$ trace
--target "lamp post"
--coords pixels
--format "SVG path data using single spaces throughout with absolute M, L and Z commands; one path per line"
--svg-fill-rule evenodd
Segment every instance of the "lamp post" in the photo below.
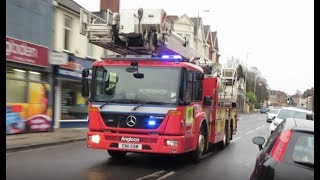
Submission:
M 246 94 L 247 92 L 247 76 L 248 66 L 247 68 L 248 55 L 250 54 L 247 50 L 246 57 L 246 66 L 245 81 L 245 89 L 244 98 L 245 96 L 244 101 L 244 106 L 246 109 L 246 106 L 247 102 L 246 104 L 247 100 Z
M 259 85 L 261 88 L 260 96 L 261 104 L 261 109 L 263 105 L 262 102 L 262 83 L 259 83 Z

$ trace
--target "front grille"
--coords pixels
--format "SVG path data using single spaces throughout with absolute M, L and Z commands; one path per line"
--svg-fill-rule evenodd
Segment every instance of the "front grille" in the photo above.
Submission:
M 136 114 L 110 113 L 100 112 L 102 118 L 106 126 L 111 127 L 127 128 L 142 129 L 154 129 L 158 128 L 164 119 L 165 115 L 166 114 L 160 114 L 162 115 L 156 114 Z M 136 121 L 132 127 L 129 126 L 127 122 L 127 118 L 130 116 L 134 116 Z M 148 121 L 151 120 L 155 121 L 155 125 L 151 126 L 152 125 L 148 125 Z

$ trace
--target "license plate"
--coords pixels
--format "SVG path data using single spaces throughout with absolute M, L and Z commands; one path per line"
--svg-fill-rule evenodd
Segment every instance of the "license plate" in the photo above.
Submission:
M 133 144 L 123 143 L 119 143 L 118 146 L 118 148 L 123 149 L 136 149 L 141 150 L 142 148 L 142 144 Z

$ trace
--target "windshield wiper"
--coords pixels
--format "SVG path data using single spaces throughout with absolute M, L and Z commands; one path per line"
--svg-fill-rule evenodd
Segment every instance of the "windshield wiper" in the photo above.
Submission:
M 138 103 L 142 101 L 135 100 L 121 99 L 113 99 L 115 100 L 111 100 L 106 102 L 99 107 L 100 109 L 106 105 L 110 103 Z
M 304 166 L 305 166 L 309 167 L 314 168 L 314 163 L 307 162 L 301 161 L 295 161 L 293 162 Z
M 150 101 L 142 103 L 137 106 L 131 109 L 133 110 L 130 111 L 134 111 L 140 107 L 144 105 L 149 104 L 164 105 L 169 104 L 171 103 L 161 102 L 157 102 Z

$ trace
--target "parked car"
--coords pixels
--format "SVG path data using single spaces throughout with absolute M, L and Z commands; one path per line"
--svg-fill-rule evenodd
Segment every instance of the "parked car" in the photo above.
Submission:
M 278 114 L 275 118 L 271 123 L 269 129 L 269 137 L 275 129 L 284 119 L 289 118 L 296 118 L 300 119 L 313 120 L 313 112 L 311 111 L 301 109 L 292 107 L 285 107 L 281 109 Z
M 258 154 L 253 172 L 252 172 L 250 180 L 265 180 L 280 179 L 284 180 L 301 179 L 307 180 L 308 179 L 314 179 L 314 121 L 302 119 L 288 118 L 279 124 L 272 135 L 268 139 L 264 147 L 262 147 L 265 141 L 264 137 L 258 136 L 252 139 L 253 143 L 258 145 L 260 151 Z
M 267 108 L 261 108 L 260 110 L 260 114 L 265 113 L 267 113 L 268 109 L 267 111 Z
M 272 120 L 276 117 L 280 110 L 281 109 L 270 109 L 270 110 L 267 114 L 267 122 L 272 122 Z

